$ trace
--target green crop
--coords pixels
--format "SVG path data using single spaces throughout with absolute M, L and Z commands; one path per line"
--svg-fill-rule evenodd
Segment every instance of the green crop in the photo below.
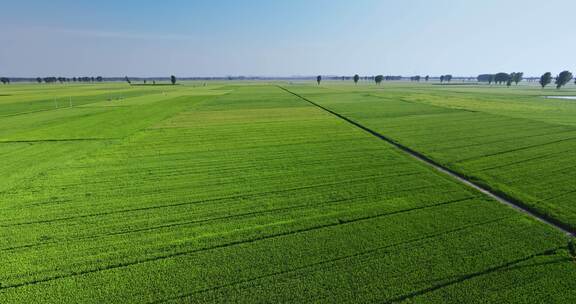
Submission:
M 496 302 L 571 302 L 576 296 L 576 267 L 566 248 L 566 236 L 555 229 L 503 205 L 418 162 L 391 145 L 275 86 L 257 83 L 228 83 L 197 87 L 183 82 L 180 86 L 156 88 L 152 86 L 129 87 L 125 84 L 75 85 L 10 85 L 0 103 L 8 105 L 0 118 L 0 172 L 0 303 L 73 303 L 340 302 Z M 418 143 L 437 122 L 433 117 L 454 114 L 463 125 L 445 132 L 466 131 L 468 118 L 456 109 L 396 100 L 404 92 L 429 90 L 431 95 L 448 93 L 418 86 L 397 87 L 389 98 L 381 88 L 336 86 L 327 82 L 320 87 L 288 87 L 376 127 L 390 127 L 393 136 L 406 135 L 403 143 Z M 85 102 L 66 108 L 48 108 L 46 95 L 77 96 Z M 540 127 L 525 121 L 502 117 L 517 128 L 536 132 Z M 123 92 L 124 99 L 108 99 L 103 91 Z M 556 127 L 550 127 L 547 137 L 559 136 Z M 411 116 L 421 116 L 421 126 L 409 121 Z M 489 119 L 497 130 L 500 116 Z M 502 132 L 498 141 L 511 140 Z M 450 136 L 436 136 L 449 144 Z
M 576 178 L 574 167 L 576 156 L 571 153 L 576 147 L 576 103 L 572 100 L 547 99 L 542 96 L 559 94 L 553 90 L 542 90 L 534 86 L 521 86 L 513 88 L 492 88 L 488 86 L 445 86 L 396 84 L 385 87 L 328 86 L 317 88 L 310 86 L 292 87 L 291 89 L 337 112 L 342 113 L 368 127 L 402 144 L 431 158 L 441 164 L 476 180 L 490 188 L 511 197 L 526 207 L 573 230 L 576 230 L 576 206 L 572 203 L 576 197 L 573 182 Z M 563 94 L 576 95 L 576 89 L 567 89 Z

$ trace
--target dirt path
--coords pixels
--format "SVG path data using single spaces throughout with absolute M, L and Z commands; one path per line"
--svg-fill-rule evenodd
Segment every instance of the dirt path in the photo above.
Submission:
M 461 183 L 473 188 L 482 193 L 494 199 L 499 202 L 527 215 L 560 231 L 565 234 L 572 237 L 576 237 L 576 230 L 572 229 L 564 224 L 533 211 L 525 207 L 520 203 L 505 197 L 483 186 L 468 179 L 459 173 L 454 171 L 439 164 L 426 156 L 403 145 L 398 143 L 391 139 L 342 115 L 316 103 L 306 98 L 283 87 L 277 86 L 281 89 L 316 107 L 337 117 L 369 133 L 374 136 L 391 144 L 417 160 L 433 168 L 438 171 L 455 179 Z

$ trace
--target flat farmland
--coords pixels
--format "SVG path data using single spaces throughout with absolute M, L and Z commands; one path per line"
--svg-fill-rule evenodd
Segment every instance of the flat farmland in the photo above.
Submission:
M 532 89 L 435 88 L 430 86 L 396 85 L 391 88 L 329 84 L 325 86 L 227 82 L 196 86 L 193 82 L 175 86 L 130 86 L 112 83 L 99 85 L 9 85 L 0 96 L 0 303 L 409 302 L 410 303 L 534 302 L 565 303 L 576 302 L 576 263 L 572 240 L 560 231 L 502 204 L 405 155 L 405 152 L 280 88 L 279 85 L 357 120 L 425 154 L 485 181 L 570 224 L 576 211 L 569 208 L 571 116 L 566 114 L 568 101 L 540 101 Z M 564 108 L 556 116 L 522 109 L 521 101 L 538 108 L 539 102 L 550 102 Z M 521 100 L 504 115 L 495 103 L 500 99 Z M 557 184 L 546 186 L 545 178 L 557 178 Z M 564 154 L 563 165 L 550 166 Z M 527 198 L 545 199 L 547 204 L 529 201 Z M 538 168 L 538 176 L 531 176 L 525 172 Z M 514 157 L 503 152 L 516 149 Z M 436 129 L 436 138 L 426 131 Z M 479 115 L 476 121 L 465 115 Z
M 491 189 L 513 199 L 522 205 L 572 231 L 576 231 L 576 173 L 575 169 L 576 159 L 576 102 L 572 100 L 546 99 L 550 95 L 576 95 L 576 91 L 572 86 L 561 90 L 549 89 L 543 90 L 538 87 L 525 85 L 511 88 L 480 86 L 449 86 L 397 84 L 385 86 L 350 86 L 334 85 L 321 88 L 304 87 L 292 89 L 307 98 L 346 116 L 378 132 Z

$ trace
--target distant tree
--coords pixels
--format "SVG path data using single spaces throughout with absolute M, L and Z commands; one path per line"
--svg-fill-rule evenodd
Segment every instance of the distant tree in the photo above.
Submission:
M 374 79 L 376 84 L 380 85 L 384 79 L 384 76 L 382 75 L 377 75 Z
M 477 76 L 477 81 L 480 82 L 488 82 L 490 85 L 493 80 L 493 74 L 482 74 Z
M 102 82 L 103 81 L 103 77 L 102 76 L 98 76 L 97 78 L 96 76 L 96 81 L 98 82 Z
M 514 80 L 515 80 L 517 76 L 516 75 L 517 73 L 516 72 L 512 72 L 511 74 L 510 72 L 510 76 L 506 83 L 507 86 L 511 86 L 512 82 L 514 82 Z
M 317 83 L 319 86 L 322 80 L 322 76 L 320 75 L 319 74 L 316 78 Z
M 446 82 L 450 82 L 452 80 L 453 76 L 449 74 L 445 75 L 441 75 L 440 77 L 440 81 L 441 83 Z
M 175 85 L 176 83 L 176 78 L 173 74 L 171 77 L 170 75 L 170 80 L 172 85 Z
M 131 80 L 127 77 L 129 76 L 125 76 L 125 81 L 129 84 L 131 85 Z
M 143 80 L 143 83 L 146 84 L 147 82 L 147 80 Z
M 37 77 L 36 80 L 38 83 L 42 83 L 42 78 L 41 77 Z
M 571 81 L 573 77 L 572 73 L 568 71 L 563 71 L 557 76 L 555 84 L 556 84 L 556 88 L 559 89 Z
M 525 73 L 521 72 L 515 72 L 517 73 L 513 73 L 512 81 L 517 85 L 519 85 L 517 84 L 523 80 L 523 74 Z
M 0 79 L 0 83 L 1 82 L 4 84 L 8 84 L 10 83 L 10 79 L 5 77 L 1 77 Z
M 413 76 L 409 78 L 411 79 L 409 80 L 419 82 L 421 80 L 421 76 Z
M 426 78 L 424 78 L 426 82 L 428 82 L 430 78 L 430 76 L 428 75 L 426 76 L 424 77 Z
M 355 76 L 354 74 L 353 80 L 355 84 L 357 84 L 360 78 L 360 77 L 357 73 Z
M 498 84 L 503 84 L 508 82 L 510 78 L 510 74 L 501 72 L 496 74 L 495 74 L 494 78 L 494 82 Z

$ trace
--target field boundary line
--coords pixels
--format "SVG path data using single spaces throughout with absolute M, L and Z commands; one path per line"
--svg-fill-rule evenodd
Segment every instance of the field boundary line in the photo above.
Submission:
M 63 142 L 88 141 L 105 141 L 120 140 L 123 138 L 64 138 L 62 139 L 41 139 L 19 140 L 11 140 L 1 141 L 0 139 L 0 144 L 4 144 L 25 143 L 42 143 Z
M 52 104 L 49 108 L 40 109 L 36 110 L 12 113 L 0 115 L 0 119 L 5 118 L 38 113 L 59 110 L 70 109 L 70 107 L 64 107 L 52 108 Z M 73 108 L 82 107 L 83 105 L 87 105 L 105 101 L 110 94 L 107 93 L 103 94 L 70 96 L 73 98 L 98 98 L 102 97 L 102 100 L 90 101 L 86 103 L 75 106 Z M 28 102 L 35 103 L 49 103 L 51 104 L 52 100 L 51 98 L 47 99 L 42 99 L 32 100 Z M 131 96 L 126 98 L 130 98 L 146 96 L 149 94 L 143 92 L 142 95 Z M 58 96 L 57 99 L 66 101 L 67 96 Z M 130 89 L 126 90 L 121 88 L 121 91 L 128 93 L 134 90 Z M 149 95 L 154 95 L 155 91 L 145 91 L 148 92 L 154 92 Z M 115 92 L 115 94 L 121 93 L 123 92 Z M 157 95 L 161 94 L 159 91 Z M 22 102 L 15 102 L 16 104 Z M 11 94 L 7 96 L 12 96 Z
M 545 146 L 553 144 L 561 143 L 576 140 L 576 137 L 571 137 L 558 140 L 557 140 L 544 143 L 531 145 L 513 149 L 491 153 L 479 156 L 471 157 L 460 160 L 457 162 L 462 162 L 471 161 L 486 157 L 490 157 L 497 156 L 509 153 L 526 150 Z
M 507 118 L 510 119 L 521 120 L 540 123 L 545 124 L 552 126 L 562 126 L 569 127 L 571 126 L 557 123 L 547 122 L 539 120 L 533 118 L 519 117 L 510 116 L 496 113 L 479 110 L 474 110 L 462 108 L 453 108 L 431 103 L 408 100 L 404 98 L 399 99 L 403 102 L 420 105 L 426 105 L 446 109 L 450 109 L 463 112 L 477 113 L 499 117 Z M 369 93 L 368 96 L 377 97 L 382 99 L 387 98 L 383 96 L 375 95 L 379 93 L 377 92 L 375 93 Z M 534 95 L 532 96 L 528 96 L 528 99 L 535 97 L 541 97 Z M 464 93 L 466 92 L 460 91 L 453 91 L 456 93 Z M 443 96 L 438 94 L 433 94 L 437 96 Z
M 500 140 L 494 140 L 486 142 L 481 143 L 477 143 L 465 145 L 453 146 L 447 148 L 442 150 L 456 149 L 473 147 L 477 146 L 480 146 L 490 144 L 494 144 L 521 139 L 527 139 L 535 137 L 546 136 L 557 134 L 571 133 L 575 133 L 575 130 L 568 130 L 570 131 L 555 132 L 549 133 L 545 133 L 533 135 L 518 136 L 513 138 L 508 138 Z M 485 135 L 481 135 L 483 136 L 466 137 L 462 137 L 463 140 L 467 140 L 485 137 Z
M 494 190 L 489 187 L 473 181 L 466 176 L 460 173 L 442 165 L 421 153 L 399 143 L 394 140 L 363 125 L 339 113 L 329 109 L 281 86 L 277 87 L 281 89 L 316 107 L 317 107 L 330 114 L 345 121 L 354 126 L 394 146 L 406 154 L 421 162 L 467 186 L 472 188 L 497 201 L 552 227 L 570 237 L 576 237 L 576 229 L 566 224 L 529 207 L 517 200 L 512 198 L 505 194 Z

